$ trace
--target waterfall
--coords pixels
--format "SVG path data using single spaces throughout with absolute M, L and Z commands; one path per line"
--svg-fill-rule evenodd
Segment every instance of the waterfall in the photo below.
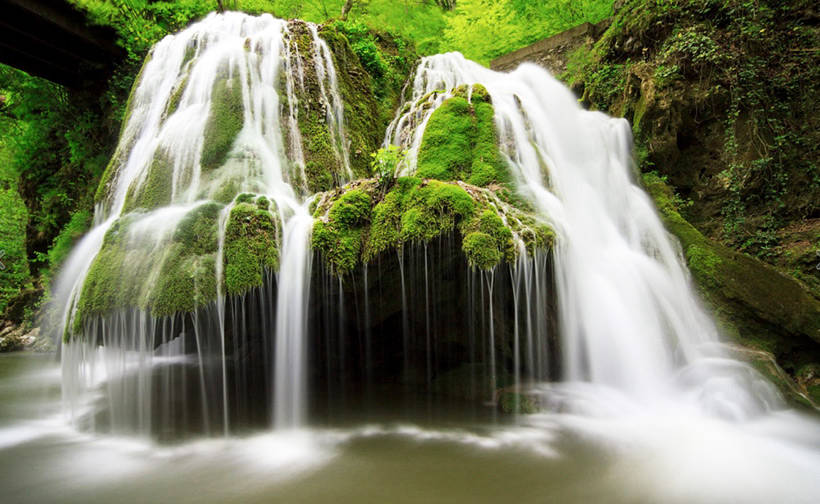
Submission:
M 495 72 L 453 53 L 425 57 L 418 66 L 406 108 L 392 122 L 385 135 L 385 144 L 394 143 L 408 150 L 406 174 L 413 173 L 424 127 L 435 110 L 461 85 L 483 84 L 491 96 L 502 150 L 519 191 L 541 216 L 548 219 L 558 236 L 554 254 L 561 335 L 563 379 L 571 389 L 575 383 L 613 390 L 643 404 L 689 399 L 700 409 L 715 410 L 722 415 L 741 418 L 779 402 L 769 385 L 761 395 L 746 383 L 755 372 L 722 355 L 715 325 L 701 307 L 690 285 L 688 272 L 676 242 L 667 234 L 651 201 L 636 180 L 631 153 L 632 135 L 628 121 L 581 109 L 571 91 L 541 68 L 527 63 L 510 73 Z M 519 269 L 514 275 L 529 277 L 538 273 Z M 590 387 L 575 387 L 571 396 L 582 393 Z M 526 286 L 532 283 L 530 278 L 518 280 Z
M 272 331 L 270 348 L 273 373 L 266 381 L 273 407 L 272 420 L 277 427 L 298 427 L 304 420 L 306 307 L 309 294 L 311 217 L 307 207 L 305 159 L 299 124 L 307 71 L 318 78 L 319 96 L 307 98 L 321 100 L 341 179 L 351 176 L 341 99 L 331 53 L 315 25 L 231 12 L 212 15 L 153 46 L 132 92 L 118 146 L 104 179 L 104 195 L 96 211 L 96 226 L 74 250 L 55 284 L 55 303 L 61 307 L 60 337 L 66 336 L 62 360 L 66 401 L 77 414 L 100 383 L 122 384 L 123 389 L 109 396 L 112 428 L 117 428 L 131 401 L 141 411 L 137 432 L 146 433 L 152 429 L 152 390 L 159 380 L 188 380 L 199 392 L 180 399 L 201 401 L 201 430 L 230 432 L 231 406 L 244 400 L 231 396 L 230 372 L 244 383 L 246 370 L 233 370 L 239 348 L 247 343 L 246 333 L 236 329 L 253 315 L 253 328 Z M 250 203 L 236 196 L 251 193 L 258 208 L 281 247 L 277 277 L 262 274 L 263 284 L 241 295 L 239 302 L 225 303 L 230 293 L 224 261 L 229 261 L 226 238 L 233 212 Z M 150 316 L 150 309 L 162 314 L 154 285 L 163 281 L 163 264 L 175 260 L 173 248 L 185 221 L 209 212 L 212 204 L 221 209 L 213 223 L 217 237 L 212 247 L 189 259 L 195 280 L 192 293 L 204 299 L 189 315 Z M 81 315 L 81 298 L 88 286 L 90 272 L 116 240 L 123 240 L 123 290 L 133 289 L 137 306 L 124 306 L 104 316 Z M 156 375 L 163 359 L 190 363 L 198 370 L 190 377 L 186 371 L 167 371 L 166 377 Z M 275 305 L 275 327 L 268 326 L 264 313 Z M 300 46 L 294 27 L 310 41 Z M 225 333 L 229 316 L 234 333 Z M 273 281 L 278 289 L 274 296 L 268 291 Z M 210 269 L 213 280 L 197 271 Z M 129 388 L 133 377 L 138 384 L 136 392 Z M 312 69 L 302 60 L 308 57 L 313 61 Z M 163 409 L 173 410 L 170 397 Z
M 455 233 L 428 243 L 404 243 L 375 260 L 395 263 L 393 294 L 396 318 L 372 310 L 369 290 L 386 288 L 380 263 L 360 280 L 344 280 L 322 264 L 318 317 L 311 319 L 312 250 L 307 156 L 314 143 L 301 138 L 300 124 L 310 112 L 325 131 L 331 172 L 336 183 L 352 178 L 343 102 L 332 52 L 314 25 L 235 13 L 214 14 L 155 45 L 134 87 L 117 149 L 105 176 L 94 228 L 75 249 L 55 285 L 55 303 L 60 310 L 66 404 L 76 419 L 85 415 L 101 382 L 105 384 L 111 427 L 147 433 L 175 424 L 174 410 L 202 411 L 189 421 L 205 433 L 231 434 L 240 416 L 252 416 L 254 393 L 264 394 L 267 421 L 278 428 L 300 427 L 308 417 L 308 318 L 325 332 L 323 354 L 328 396 L 345 396 L 350 377 L 360 371 L 368 386 L 375 375 L 374 357 L 401 369 L 396 381 L 435 390 L 444 380 L 470 376 L 470 387 L 493 404 L 499 388 L 528 381 L 545 392 L 558 409 L 613 408 L 608 396 L 652 406 L 677 402 L 724 417 L 745 418 L 780 404 L 777 395 L 753 370 L 725 356 L 713 322 L 698 304 L 682 257 L 634 175 L 628 122 L 581 109 L 572 93 L 540 67 L 525 64 L 510 74 L 493 72 L 454 53 L 423 58 L 407 87 L 408 102 L 389 125 L 383 141 L 408 150 L 402 174 L 413 174 L 425 127 L 436 109 L 462 85 L 484 85 L 491 98 L 500 148 L 520 197 L 558 234 L 553 251 L 529 250 L 520 236 L 512 236 L 518 258 L 489 271 L 452 271 Z M 512 209 L 492 191 L 456 182 L 481 196 L 508 228 Z M 466 288 L 464 320 L 442 312 L 443 303 L 456 302 L 455 289 Z M 400 333 L 400 352 L 369 324 Z M 94 272 L 102 268 L 120 281 L 112 290 Z M 560 328 L 560 345 L 550 341 L 554 326 Z M 469 344 L 448 338 L 462 330 Z M 463 355 L 450 358 L 454 347 L 464 344 Z M 251 264 L 235 263 L 250 255 Z
M 307 323 L 307 310 L 309 278 L 311 269 L 308 238 L 313 221 L 305 210 L 305 215 L 291 218 L 286 225 L 283 247 L 284 252 L 281 267 L 277 307 L 275 367 L 275 392 L 274 415 L 276 427 L 296 427 L 304 423 L 306 406 L 305 399 L 306 393 L 305 356 L 304 340 Z

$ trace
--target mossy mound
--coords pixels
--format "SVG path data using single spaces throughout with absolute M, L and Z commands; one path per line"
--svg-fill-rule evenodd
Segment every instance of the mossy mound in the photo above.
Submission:
M 212 91 L 211 108 L 204 132 L 203 146 L 200 163 L 203 171 L 207 172 L 222 166 L 225 162 L 236 138 L 243 126 L 244 112 L 241 84 L 238 76 L 234 76 L 232 79 L 224 78 L 216 80 Z
M 155 316 L 163 316 L 191 310 L 216 298 L 215 264 L 217 251 L 217 234 L 219 214 L 223 206 L 217 203 L 204 203 L 191 210 L 181 219 L 173 230 L 160 237 L 146 236 L 143 214 L 129 214 L 117 220 L 107 232 L 101 249 L 91 266 L 80 296 L 74 329 L 78 330 L 84 320 L 96 316 L 103 316 L 115 310 L 133 307 L 149 311 Z
M 320 195 L 314 213 L 315 221 L 312 242 L 313 246 L 339 275 L 349 274 L 358 264 L 371 261 L 385 251 L 398 249 L 406 243 L 425 243 L 445 233 L 456 231 L 462 236 L 462 249 L 471 267 L 490 270 L 503 261 L 513 262 L 522 248 L 531 253 L 538 249 L 549 249 L 555 236 L 547 225 L 503 202 L 492 191 L 462 183 L 454 183 L 411 177 L 401 177 L 386 193 L 376 180 L 370 179 L 357 181 L 333 192 Z
M 239 202 L 231 210 L 225 230 L 224 261 L 224 280 L 226 292 L 231 295 L 239 294 L 253 287 L 262 286 L 265 268 L 277 270 L 279 265 L 279 243 L 280 229 L 278 217 L 271 213 L 267 208 L 270 204 L 266 198 L 261 197 L 255 202 Z
M 494 112 L 489 95 L 483 86 L 477 84 L 471 87 L 462 86 L 453 91 L 453 97 L 449 98 L 433 112 L 426 126 L 418 156 L 416 173 L 419 177 L 443 180 L 462 180 L 477 186 L 485 186 L 493 182 L 503 183 L 509 181 L 509 175 L 497 146 L 498 140 L 493 118 Z
M 114 311 L 130 308 L 145 310 L 157 318 L 181 312 L 190 312 L 217 299 L 217 266 L 219 243 L 219 228 L 225 205 L 211 201 L 196 206 L 174 223 L 164 223 L 161 215 L 132 213 L 118 219 L 107 232 L 101 249 L 91 266 L 82 289 L 72 331 L 79 332 L 84 322 L 95 317 L 103 317 Z M 223 292 L 234 296 L 263 284 L 265 269 L 278 270 L 280 226 L 277 209 L 264 195 L 240 194 L 225 220 L 222 278 Z M 151 225 L 166 226 L 163 230 L 153 229 Z

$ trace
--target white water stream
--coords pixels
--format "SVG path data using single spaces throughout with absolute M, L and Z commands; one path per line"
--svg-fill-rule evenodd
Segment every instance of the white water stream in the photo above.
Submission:
M 285 21 L 267 15 L 253 17 L 238 13 L 213 14 L 178 34 L 166 37 L 154 47 L 131 97 L 129 112 L 114 159 L 115 169 L 104 203 L 97 208 L 97 226 L 77 245 L 56 283 L 55 304 L 64 306 L 62 326 L 71 328 L 78 298 L 89 269 L 114 221 L 126 212 L 128 194 L 146 183 L 152 163 L 161 156 L 173 166 L 171 204 L 136 216 L 128 231 L 135 242 L 154 240 L 159 248 L 188 210 L 215 197 L 224 187 L 234 185 L 234 194 L 249 192 L 265 195 L 274 203 L 280 219 L 281 267 L 277 277 L 279 289 L 275 333 L 275 426 L 296 427 L 304 419 L 305 359 L 304 347 L 310 266 L 309 239 L 312 219 L 299 195 L 305 188 L 292 186 L 291 179 L 305 181 L 302 142 L 298 128 L 299 101 L 296 90 L 304 91 L 304 61 Z M 108 369 L 107 381 L 129 373 L 140 373 L 148 382 L 154 361 L 153 348 L 161 342 L 153 341 L 155 327 L 146 314 L 136 314 L 139 327 L 125 327 L 130 335 L 112 334 L 115 328 L 101 330 L 107 344 L 114 347 L 101 353 L 117 361 L 134 361 L 132 366 L 99 365 L 92 337 L 66 345 L 63 362 L 68 403 L 83 401 L 83 394 L 98 385 L 87 369 L 97 367 Z M 200 165 L 206 129 L 215 98 L 211 95 L 220 79 L 240 90 L 244 123 L 223 166 L 205 173 Z M 314 25 L 307 25 L 311 38 L 312 57 L 337 158 L 343 172 L 350 174 L 342 106 L 330 51 Z M 223 431 L 227 434 L 229 402 L 225 363 L 225 294 L 221 284 L 225 226 L 230 209 L 226 207 L 220 216 L 216 316 L 222 346 L 221 403 Z M 137 395 L 144 411 L 150 409 L 150 393 Z M 201 381 L 203 409 L 208 410 L 204 376 Z M 197 337 L 200 368 L 203 358 L 200 349 L 205 343 Z M 282 113 L 280 92 L 284 92 L 287 105 Z M 290 146 L 284 146 L 285 130 L 289 132 Z M 128 359 L 123 353 L 136 352 L 140 356 Z M 74 346 L 89 346 L 78 352 Z
M 688 273 L 675 241 L 666 232 L 648 195 L 639 187 L 633 171 L 631 130 L 628 121 L 581 109 L 571 91 L 540 67 L 526 63 L 510 74 L 495 72 L 452 53 L 423 58 L 412 82 L 411 108 L 392 122 L 384 141 L 408 148 L 407 174 L 413 172 L 423 128 L 438 105 L 452 95 L 447 91 L 462 85 L 483 84 L 491 95 L 500 144 L 522 195 L 550 222 L 558 235 L 554 256 L 558 292 L 564 377 L 567 400 L 590 389 L 572 385 L 579 382 L 609 389 L 647 407 L 683 401 L 696 403 L 693 407 L 740 419 L 782 405 L 776 392 L 750 369 L 722 355 L 715 325 L 700 306 L 690 284 Z

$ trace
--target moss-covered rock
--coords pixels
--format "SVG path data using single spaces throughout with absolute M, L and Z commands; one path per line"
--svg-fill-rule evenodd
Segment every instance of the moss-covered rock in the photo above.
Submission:
M 231 295 L 239 294 L 253 287 L 262 286 L 265 269 L 278 270 L 279 258 L 279 238 L 280 234 L 278 217 L 269 211 L 249 202 L 242 202 L 236 204 L 231 210 L 225 230 L 224 261 L 224 275 L 225 291 Z
M 382 194 L 378 181 L 371 179 L 358 181 L 334 192 L 320 195 L 314 213 L 315 221 L 312 243 L 338 274 L 348 274 L 359 264 L 371 261 L 384 252 L 401 248 L 404 244 L 427 242 L 445 233 L 456 231 L 462 236 L 462 248 L 470 265 L 480 269 L 491 269 L 503 261 L 514 261 L 519 251 L 515 244 L 519 239 L 528 252 L 551 248 L 554 236 L 546 224 L 502 202 L 493 191 L 464 184 L 421 179 L 416 177 L 400 177 L 392 189 Z
M 145 217 L 139 214 L 130 214 L 117 220 L 107 232 L 101 249 L 91 266 L 81 292 L 74 329 L 78 330 L 84 320 L 97 316 L 104 316 L 116 310 L 133 307 L 149 311 L 155 316 L 163 316 L 192 310 L 216 298 L 216 281 L 215 266 L 219 215 L 223 207 L 217 203 L 205 203 L 195 207 L 179 221 L 174 230 L 164 238 L 143 235 L 145 230 L 138 222 Z
M 492 269 L 497 264 L 501 261 L 502 256 L 493 237 L 481 232 L 473 232 L 466 235 L 463 239 L 463 249 L 471 266 L 486 270 Z
M 236 138 L 243 126 L 244 116 L 244 111 L 241 84 L 238 75 L 231 79 L 225 78 L 216 80 L 212 93 L 211 108 L 204 132 L 203 146 L 200 163 L 203 171 L 207 172 L 217 168 L 224 164 Z
M 153 209 L 169 204 L 172 196 L 172 189 L 173 167 L 168 157 L 163 151 L 159 150 L 155 154 L 154 158 L 148 169 L 144 180 L 138 179 L 133 182 L 127 193 L 123 212 L 129 212 L 139 208 L 144 209 Z
M 192 311 L 215 300 L 217 296 L 217 268 L 220 220 L 225 207 L 217 202 L 205 202 L 194 207 L 169 229 L 159 232 L 148 227 L 145 222 L 156 222 L 157 216 L 150 214 L 130 213 L 117 220 L 107 232 L 101 249 L 91 266 L 81 293 L 72 330 L 79 331 L 85 321 L 95 317 L 103 317 L 116 310 L 131 308 L 145 310 L 157 317 Z M 276 208 L 267 197 L 244 193 L 239 195 L 226 220 L 223 254 L 223 292 L 234 296 L 263 284 L 265 270 L 278 270 L 280 227 Z
M 336 71 L 338 91 L 342 103 L 344 120 L 343 130 L 337 130 L 335 125 L 329 122 L 329 110 L 324 100 L 333 102 L 330 83 L 326 74 L 322 81 L 316 71 L 317 47 L 314 43 L 308 26 L 303 22 L 294 20 L 289 23 L 289 31 L 298 53 L 305 76 L 294 89 L 297 101 L 298 127 L 301 133 L 305 180 L 296 180 L 310 193 L 326 191 L 352 177 L 346 173 L 343 156 L 347 155 L 353 178 L 369 176 L 369 154 L 378 147 L 384 129 L 389 119 L 385 101 L 380 101 L 375 94 L 373 76 L 363 68 L 361 60 L 353 50 L 343 31 L 344 25 L 332 24 L 324 25 L 319 28 L 319 36 L 327 43 Z M 401 83 L 388 85 L 391 106 L 390 113 L 399 94 Z M 325 89 L 323 97 L 321 90 L 323 85 Z M 284 91 L 284 82 L 280 91 Z
M 540 412 L 541 408 L 538 396 L 534 394 L 521 391 L 514 387 L 513 388 L 503 389 L 498 392 L 498 407 L 503 413 L 516 415 L 523 414 L 534 414 Z
M 483 86 L 476 84 L 470 89 L 466 85 L 454 90 L 454 95 L 433 112 L 426 126 L 418 155 L 417 168 L 417 175 L 424 178 L 432 178 L 442 180 L 462 180 L 476 186 L 485 186 L 493 182 L 506 182 L 509 178 L 506 167 L 498 149 L 498 140 L 493 118 L 494 114 L 489 95 Z

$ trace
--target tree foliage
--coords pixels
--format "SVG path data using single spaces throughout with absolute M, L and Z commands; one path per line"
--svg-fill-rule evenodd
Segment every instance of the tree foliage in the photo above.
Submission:
M 459 0 L 456 4 L 455 10 L 447 16 L 447 27 L 444 35 L 446 50 L 457 50 L 470 59 L 487 64 L 491 59 L 582 23 L 599 21 L 610 15 L 612 8 L 612 0 L 548 0 L 541 2 L 533 2 L 526 0 Z

